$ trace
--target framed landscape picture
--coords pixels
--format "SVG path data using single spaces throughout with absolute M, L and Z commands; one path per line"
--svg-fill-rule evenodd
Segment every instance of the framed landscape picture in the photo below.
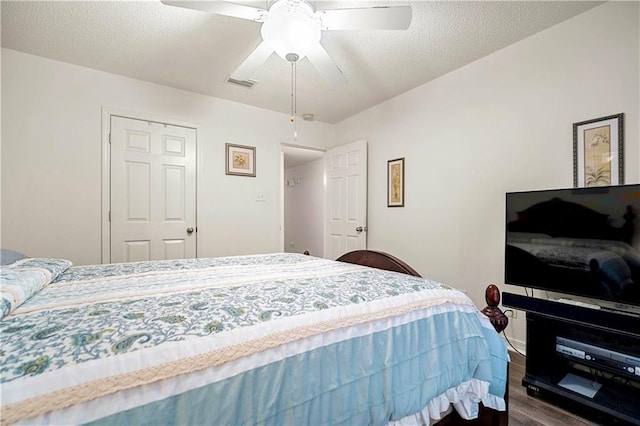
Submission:
M 227 143 L 226 146 L 226 175 L 234 175 L 254 177 L 256 176 L 256 169 L 255 165 L 256 155 L 256 147 L 238 145 Z
M 573 124 L 573 155 L 574 177 L 574 187 L 591 187 L 598 186 L 619 185 L 624 183 L 623 158 L 623 113 L 619 114 L 603 117 Z
M 387 195 L 388 207 L 404 207 L 404 158 L 398 158 L 400 159 L 389 160 L 388 163 L 387 186 L 388 184 Z

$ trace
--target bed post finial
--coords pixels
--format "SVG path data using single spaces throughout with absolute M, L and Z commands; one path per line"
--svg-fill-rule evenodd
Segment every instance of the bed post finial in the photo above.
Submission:
M 490 284 L 486 289 L 485 294 L 485 298 L 487 305 L 481 312 L 486 315 L 498 333 L 502 332 L 508 326 L 508 319 L 498 307 L 501 298 L 499 289 L 496 285 Z

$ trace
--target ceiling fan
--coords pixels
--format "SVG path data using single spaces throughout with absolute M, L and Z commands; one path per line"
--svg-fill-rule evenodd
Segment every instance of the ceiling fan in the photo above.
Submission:
M 258 68 L 275 52 L 281 57 L 293 64 L 306 56 L 320 75 L 331 84 L 338 85 L 346 82 L 344 75 L 320 42 L 322 30 L 403 30 L 408 28 L 411 22 L 412 10 L 410 6 L 375 7 L 365 8 L 316 10 L 310 0 L 269 0 L 267 10 L 219 0 L 203 1 L 161 0 L 167 5 L 192 9 L 249 20 L 262 23 L 261 30 L 262 41 L 258 46 L 230 76 L 237 80 L 249 80 Z

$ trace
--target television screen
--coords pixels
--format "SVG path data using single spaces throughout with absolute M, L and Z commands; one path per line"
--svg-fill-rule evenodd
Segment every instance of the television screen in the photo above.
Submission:
M 640 226 L 638 217 L 640 205 L 640 185 L 623 185 L 617 186 L 564 189 L 506 193 L 505 283 L 510 284 L 610 301 L 617 305 L 640 305 Z

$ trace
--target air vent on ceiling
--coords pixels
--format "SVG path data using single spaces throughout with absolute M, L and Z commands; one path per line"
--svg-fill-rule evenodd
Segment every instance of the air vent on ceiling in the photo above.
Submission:
M 240 80 L 229 77 L 226 81 L 229 83 L 247 88 L 252 88 L 256 83 L 257 85 L 258 81 L 250 79 L 248 80 Z

